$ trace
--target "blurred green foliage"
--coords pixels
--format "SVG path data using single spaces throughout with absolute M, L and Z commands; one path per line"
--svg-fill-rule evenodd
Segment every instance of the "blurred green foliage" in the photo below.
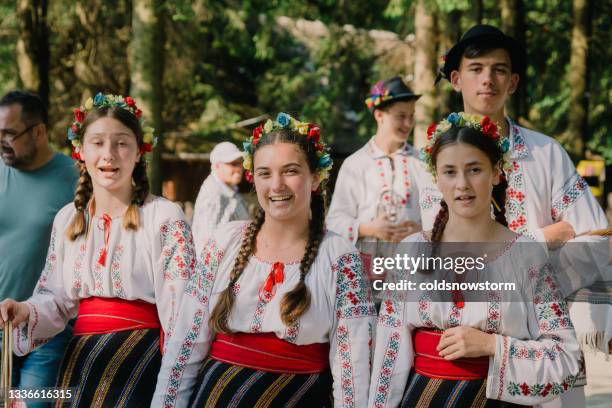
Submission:
M 241 140 L 251 129 L 234 126 L 238 121 L 285 110 L 303 119 L 319 123 L 336 151 L 349 154 L 374 132 L 374 123 L 363 102 L 370 86 L 384 75 L 409 72 L 405 65 L 378 56 L 367 30 L 384 30 L 395 33 L 400 41 L 414 31 L 414 0 L 375 0 L 364 2 L 341 0 L 296 1 L 284 0 L 179 0 L 164 3 L 168 15 L 164 86 L 165 91 L 164 112 L 165 129 L 189 135 L 189 150 L 207 152 L 212 143 L 229 138 Z M 62 144 L 72 108 L 97 90 L 126 93 L 130 86 L 128 51 L 131 33 L 131 2 L 127 0 L 56 0 L 50 3 L 48 18 L 51 35 L 50 101 L 54 140 Z M 566 78 L 569 63 L 572 20 L 572 2 L 560 0 L 526 0 L 526 38 L 528 49 L 527 92 L 528 120 L 538 130 L 555 137 L 563 134 L 568 121 L 569 89 Z M 589 108 L 587 146 L 612 164 L 612 118 L 608 110 L 612 99 L 610 63 L 612 8 L 609 2 L 592 1 L 592 31 L 589 54 L 588 102 Z M 19 85 L 15 52 L 18 35 L 15 13 L 16 0 L 7 0 L 0 3 L 0 93 Z M 439 30 L 443 30 L 446 15 L 454 11 L 461 13 L 460 28 L 462 32 L 474 24 L 471 0 L 429 0 L 431 6 L 440 10 Z M 325 35 L 316 35 L 307 41 L 294 35 L 277 21 L 281 16 L 322 22 Z M 483 0 L 483 22 L 500 25 L 498 1 Z

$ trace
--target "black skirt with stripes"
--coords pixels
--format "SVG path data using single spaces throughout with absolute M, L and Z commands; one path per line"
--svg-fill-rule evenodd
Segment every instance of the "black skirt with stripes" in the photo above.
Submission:
M 159 349 L 159 329 L 142 329 L 138 330 L 123 331 L 106 334 L 75 336 L 70 341 L 61 366 L 58 378 L 58 387 L 73 389 L 72 398 L 68 401 L 57 401 L 56 407 L 149 407 L 153 396 L 161 363 L 161 355 Z
M 401 408 L 423 408 L 427 407 L 436 408 L 520 408 L 525 406 L 486 398 L 486 379 L 480 380 L 450 380 L 430 378 L 417 373 L 413 370 L 409 378 L 407 387 L 404 393 L 401 404 Z
M 204 363 L 199 375 L 189 406 L 195 408 L 211 408 L 215 407 L 224 408 L 230 407 L 235 408 L 296 407 L 333 407 L 332 388 L 332 377 L 329 371 L 313 374 L 297 374 L 275 373 L 252 369 L 222 362 L 209 358 Z

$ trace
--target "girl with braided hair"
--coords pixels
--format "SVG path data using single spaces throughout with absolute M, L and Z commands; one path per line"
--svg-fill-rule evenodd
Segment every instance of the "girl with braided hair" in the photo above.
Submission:
M 253 180 L 260 207 L 253 222 L 236 221 L 225 225 L 204 246 L 201 257 L 202 266 L 190 281 L 181 308 L 181 316 L 164 357 L 153 406 L 232 407 L 351 407 L 366 406 L 369 380 L 370 348 L 375 311 L 367 281 L 364 277 L 358 252 L 346 239 L 325 230 L 323 185 L 332 163 L 315 125 L 299 121 L 281 112 L 276 119 L 256 128 L 250 140 L 245 143 L 245 166 L 247 179 Z
M 73 389 L 70 406 L 144 407 L 151 403 L 165 339 L 170 338 L 186 282 L 195 268 L 195 256 L 189 227 L 180 208 L 167 200 L 149 195 L 145 156 L 154 146 L 153 129 L 141 126 L 141 112 L 131 97 L 98 94 L 75 111 L 75 120 L 68 132 L 73 148 L 73 154 L 81 174 L 74 201 L 61 209 L 55 218 L 46 263 L 32 297 L 24 302 L 4 301 L 1 306 L 2 320 L 11 319 L 16 326 L 14 348 L 15 354 L 22 355 L 41 345 L 63 330 L 68 321 L 75 318 L 74 335 L 66 351 L 58 378 L 58 387 Z
M 462 252 L 469 248 L 483 255 L 482 268 L 469 272 L 452 267 L 448 272 L 439 267 L 422 267 L 411 276 L 404 271 L 395 273 L 395 282 L 408 277 L 418 289 L 413 293 L 385 297 L 378 321 L 369 403 L 370 407 L 440 407 L 445 406 L 480 407 L 512 407 L 538 404 L 555 398 L 572 387 L 577 379 L 580 367 L 580 351 L 566 305 L 553 272 L 540 245 L 508 229 L 503 211 L 506 187 L 502 172 L 507 166 L 504 154 L 508 151 L 508 139 L 500 135 L 499 129 L 489 118 L 453 112 L 448 118 L 428 129 L 428 143 L 424 149 L 425 161 L 444 199 L 432 230 L 416 234 L 406 239 L 403 244 L 408 256 L 417 257 L 425 252 L 434 258 L 453 254 L 460 244 Z M 515 283 L 518 289 L 510 294 L 493 288 L 475 294 L 458 290 L 435 292 L 419 286 L 420 282 L 432 282 L 436 276 L 461 282 L 478 282 Z

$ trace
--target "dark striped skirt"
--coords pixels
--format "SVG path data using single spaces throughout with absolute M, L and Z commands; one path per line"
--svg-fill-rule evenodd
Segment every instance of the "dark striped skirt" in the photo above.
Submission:
M 427 377 L 412 371 L 401 404 L 401 408 L 423 408 L 427 407 L 438 408 L 456 407 L 465 408 L 518 408 L 525 406 L 486 398 L 486 379 L 480 380 L 454 380 L 436 379 Z
M 332 378 L 329 370 L 321 373 L 311 374 L 298 374 L 274 373 L 243 367 L 222 362 L 209 358 L 204 363 L 199 375 L 189 406 L 200 408 L 208 408 L 219 407 L 226 408 L 303 407 L 333 407 L 332 388 Z
M 149 407 L 153 396 L 161 363 L 161 355 L 159 351 L 159 329 L 143 329 L 139 330 L 123 331 L 106 334 L 75 336 L 70 340 L 58 377 L 58 387 L 73 389 L 71 401 L 56 402 L 56 407 L 68 406 L 73 407 Z

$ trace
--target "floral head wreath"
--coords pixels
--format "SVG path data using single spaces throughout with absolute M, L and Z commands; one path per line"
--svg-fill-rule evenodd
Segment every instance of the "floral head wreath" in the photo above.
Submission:
M 72 145 L 72 157 L 76 160 L 81 160 L 81 147 L 82 135 L 79 134 L 87 114 L 95 108 L 108 107 L 116 106 L 124 109 L 135 115 L 139 120 L 143 133 L 143 140 L 139 147 L 140 153 L 144 160 L 146 160 L 146 154 L 151 152 L 153 148 L 157 145 L 157 139 L 154 135 L 154 129 L 151 127 L 144 126 L 144 120 L 142 117 L 142 111 L 137 107 L 134 98 L 127 96 L 97 93 L 94 98 L 88 98 L 84 105 L 74 109 L 74 115 L 75 119 L 68 130 L 67 135 Z
M 265 135 L 277 130 L 285 129 L 295 131 L 313 143 L 316 149 L 318 160 L 317 172 L 318 172 L 321 184 L 328 178 L 333 163 L 327 147 L 320 139 L 320 129 L 316 124 L 299 121 L 284 112 L 279 113 L 274 121 L 268 119 L 264 124 L 259 126 L 254 129 L 251 137 L 243 143 L 244 150 L 243 155 L 244 160 L 243 165 L 246 170 L 245 175 L 247 181 L 253 182 L 253 157 L 254 151 L 261 138 Z
M 451 113 L 449 116 L 438 123 L 432 123 L 427 130 L 427 143 L 425 147 L 421 149 L 422 156 L 427 166 L 429 172 L 435 176 L 436 172 L 433 162 L 432 153 L 433 147 L 439 137 L 453 127 L 469 127 L 477 130 L 485 136 L 494 140 L 502 153 L 502 169 L 506 169 L 508 162 L 504 156 L 509 150 L 509 139 L 501 134 L 499 126 L 492 122 L 488 116 L 484 116 L 472 114 L 467 114 L 463 112 Z

